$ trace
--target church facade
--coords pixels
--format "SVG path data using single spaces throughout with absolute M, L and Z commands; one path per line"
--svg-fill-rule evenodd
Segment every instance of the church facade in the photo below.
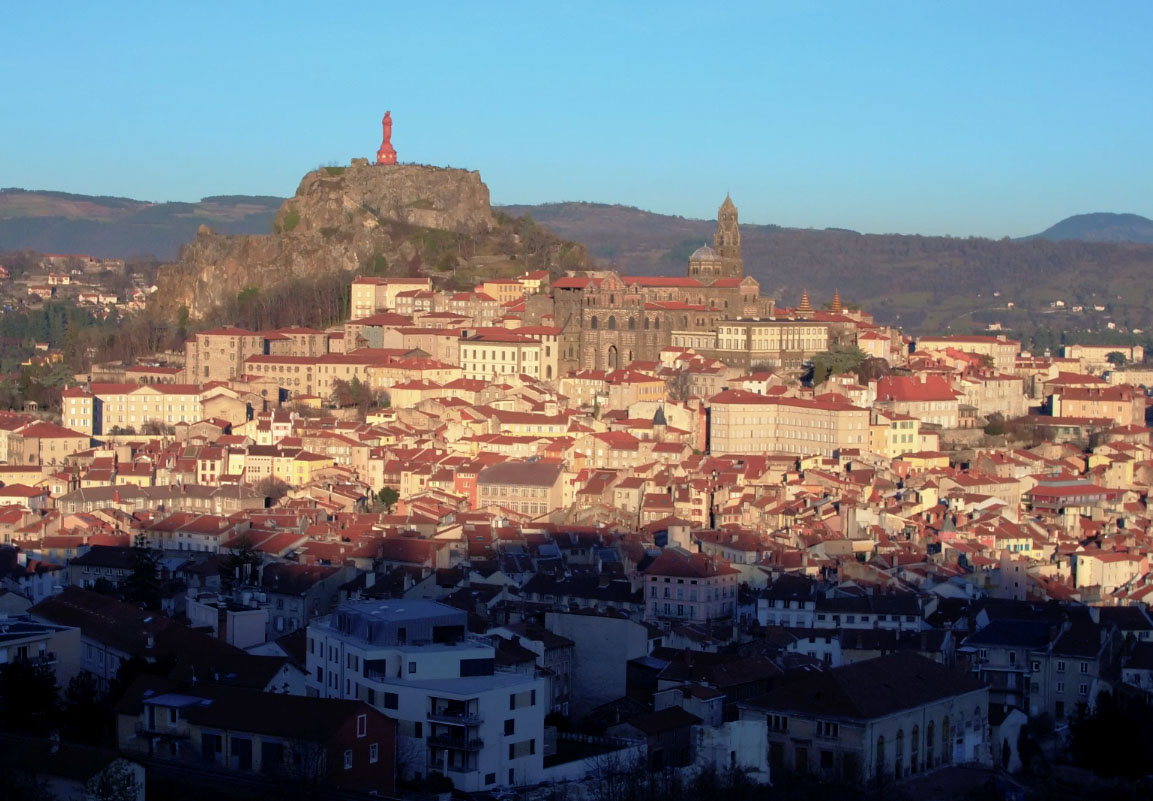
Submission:
M 793 343 L 799 338 L 788 331 L 793 323 L 805 323 L 804 344 L 816 346 L 822 342 L 817 323 L 776 318 L 773 299 L 761 296 L 759 282 L 744 274 L 737 209 L 728 196 L 718 211 L 717 225 L 712 245 L 704 245 L 689 256 L 687 276 L 622 276 L 612 271 L 560 278 L 552 283 L 554 323 L 561 328 L 559 373 L 575 369 L 614 370 L 635 361 L 658 361 L 661 350 L 674 344 L 696 343 L 712 345 L 700 350 L 719 350 L 721 325 L 727 321 L 755 322 L 781 330 L 779 336 L 748 338 L 748 348 L 725 347 L 728 363 L 741 367 L 764 362 L 765 366 L 794 367 L 803 355 L 793 351 L 788 359 L 773 360 L 773 354 L 753 349 L 752 343 Z M 827 325 L 822 346 L 812 353 L 827 349 Z M 732 335 L 725 336 L 724 343 L 735 344 Z

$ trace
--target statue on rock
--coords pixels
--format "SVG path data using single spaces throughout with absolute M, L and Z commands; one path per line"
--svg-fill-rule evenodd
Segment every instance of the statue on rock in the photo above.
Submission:
M 386 111 L 382 120 L 382 144 L 377 152 L 376 165 L 393 165 L 397 163 L 397 154 L 390 141 L 392 129 L 392 121 L 390 111 Z

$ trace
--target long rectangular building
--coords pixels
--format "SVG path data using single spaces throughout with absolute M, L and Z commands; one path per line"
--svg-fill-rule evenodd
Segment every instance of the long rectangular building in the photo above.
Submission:
M 841 396 L 827 395 L 814 399 L 772 397 L 730 388 L 709 399 L 709 448 L 712 453 L 742 453 L 747 454 L 784 453 L 802 456 L 820 455 L 831 456 L 840 448 L 868 448 L 870 436 L 870 410 L 853 406 Z

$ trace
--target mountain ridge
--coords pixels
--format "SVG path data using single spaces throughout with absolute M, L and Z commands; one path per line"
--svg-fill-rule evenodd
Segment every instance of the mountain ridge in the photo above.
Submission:
M 1153 244 L 1153 221 L 1140 215 L 1129 213 L 1096 212 L 1070 216 L 1041 232 L 1027 237 L 1022 237 L 1019 241 L 1041 238 L 1057 241 L 1070 240 L 1101 242 L 1129 242 Z

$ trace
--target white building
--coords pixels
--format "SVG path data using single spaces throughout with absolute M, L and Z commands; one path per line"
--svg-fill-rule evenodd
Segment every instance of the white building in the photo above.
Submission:
M 309 624 L 307 662 L 310 695 L 364 700 L 398 721 L 398 769 L 408 776 L 439 772 L 451 779 L 457 789 L 468 792 L 538 782 L 543 778 L 544 717 L 548 709 L 547 685 L 543 679 L 495 669 L 495 649 L 485 640 L 466 633 L 467 613 L 443 604 L 420 600 L 351 602 L 340 606 L 334 614 Z

